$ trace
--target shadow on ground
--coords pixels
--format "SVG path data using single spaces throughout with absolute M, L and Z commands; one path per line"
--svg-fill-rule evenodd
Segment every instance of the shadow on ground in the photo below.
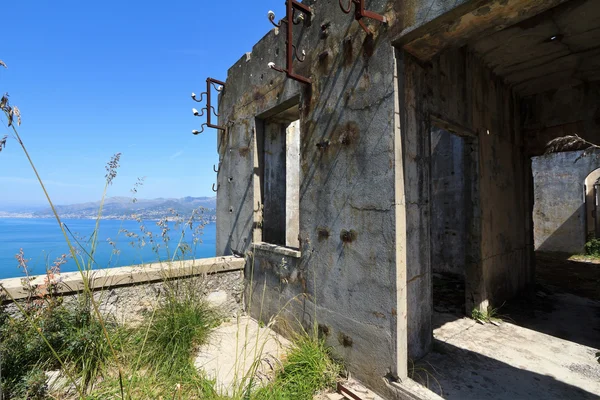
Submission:
M 557 377 L 527 370 L 525 365 L 519 368 L 493 358 L 449 344 L 439 340 L 434 340 L 434 350 L 414 367 L 414 380 L 427 387 L 432 391 L 446 399 L 466 400 L 471 399 L 504 399 L 508 400 L 527 399 L 561 400 L 566 399 L 598 399 L 600 392 L 594 393 L 556 379 Z M 584 379 L 600 379 L 600 371 L 583 367 L 577 368 L 574 363 L 572 374 L 581 374 Z

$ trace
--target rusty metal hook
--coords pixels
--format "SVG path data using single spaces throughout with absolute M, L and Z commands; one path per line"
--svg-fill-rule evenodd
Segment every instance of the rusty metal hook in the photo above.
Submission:
M 294 25 L 298 25 L 304 21 L 305 19 L 304 13 L 300 12 L 297 18 L 296 15 L 297 10 L 295 9 L 293 9 L 292 14 L 292 21 Z
M 202 92 L 200 96 L 200 99 L 198 99 L 197 100 L 196 95 L 193 91 L 191 95 L 191 96 L 194 101 L 198 102 L 202 102 L 203 100 L 203 96 L 207 94 L 206 92 Z
M 217 192 L 220 185 L 217 185 L 217 189 L 215 189 L 215 185 L 213 182 L 212 186 L 212 190 L 213 192 Z
M 203 133 L 204 130 L 207 124 L 205 123 L 201 125 L 201 129 L 200 131 L 196 130 L 192 130 L 192 132 L 195 136 L 196 135 Z
M 282 24 L 283 20 L 280 20 L 278 24 L 274 22 L 275 18 L 275 14 L 274 12 L 270 10 L 267 15 L 269 20 L 276 28 L 280 28 Z
M 213 170 L 216 174 L 217 173 L 220 171 L 220 164 L 221 164 L 219 161 L 219 165 L 218 169 L 213 163 Z
M 199 117 L 205 116 L 204 115 L 205 110 L 206 112 L 206 108 L 201 108 L 200 113 L 196 108 L 192 108 L 193 115 Z
M 298 81 L 302 83 L 310 84 L 312 83 L 311 79 L 305 77 L 294 73 L 293 70 L 293 61 L 295 56 L 301 63 L 305 58 L 304 52 L 301 57 L 298 56 L 298 52 L 293 42 L 293 30 L 291 24 L 299 24 L 305 17 L 309 17 L 313 14 L 311 8 L 303 4 L 296 0 L 286 0 L 286 17 L 277 24 L 274 23 L 275 14 L 269 10 L 268 17 L 271 23 L 277 28 L 281 27 L 282 23 L 287 23 L 286 42 L 286 68 L 277 67 L 274 62 L 269 62 L 268 67 L 282 73 L 286 73 L 287 77 Z M 296 12 L 300 13 L 300 17 L 296 18 Z
M 304 62 L 306 58 L 306 54 L 304 50 L 301 51 L 302 56 L 301 58 L 298 54 L 298 50 L 295 45 L 293 45 L 294 53 L 295 58 L 300 62 Z
M 224 85 L 222 82 L 215 80 L 211 78 L 208 78 L 208 80 L 214 89 L 218 92 L 222 92 L 224 89 Z
M 353 2 L 353 0 L 349 0 L 348 3 L 348 8 L 344 7 L 342 1 L 344 0 L 339 0 L 339 3 L 340 7 L 345 14 L 349 14 L 351 11 L 352 6 Z
M 192 93 L 192 99 L 197 102 L 202 102 L 206 94 L 206 106 L 199 111 L 193 107 L 192 111 L 194 115 L 200 117 L 204 116 L 206 111 L 206 123 L 201 125 L 201 131 L 195 130 L 191 131 L 195 135 L 202 133 L 206 127 L 223 130 L 226 130 L 225 126 L 213 124 L 211 118 L 213 114 L 217 117 L 220 117 L 212 103 L 211 89 L 213 88 L 220 92 L 224 91 L 225 82 L 220 81 L 209 77 L 206 80 L 206 92 L 201 93 L 200 99 L 197 99 L 195 93 Z
M 368 28 L 362 20 L 364 18 L 368 18 L 373 19 L 382 23 L 387 24 L 387 20 L 385 16 L 366 10 L 365 4 L 365 0 L 349 0 L 347 9 L 345 8 L 342 2 L 344 0 L 339 0 L 340 7 L 344 13 L 349 14 L 353 3 L 355 7 L 355 19 L 359 24 L 364 31 L 369 35 L 373 34 Z

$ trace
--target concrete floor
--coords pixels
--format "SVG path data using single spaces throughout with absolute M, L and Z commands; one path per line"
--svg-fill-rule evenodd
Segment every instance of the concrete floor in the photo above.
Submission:
M 506 314 L 501 325 L 482 324 L 455 314 L 436 312 L 434 316 L 434 350 L 414 366 L 412 378 L 446 399 L 583 399 L 600 399 L 600 365 L 594 357 L 600 346 L 600 302 L 584 298 L 547 287 L 538 287 L 535 299 L 527 304 L 517 303 L 500 310 L 500 314 Z

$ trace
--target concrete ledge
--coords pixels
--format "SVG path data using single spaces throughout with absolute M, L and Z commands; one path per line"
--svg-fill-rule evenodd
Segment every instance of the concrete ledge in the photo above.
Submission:
M 58 283 L 58 293 L 63 294 L 78 292 L 84 290 L 83 274 L 88 274 L 90 288 L 94 290 L 104 289 L 112 287 L 125 286 L 141 283 L 152 282 L 175 278 L 227 271 L 242 270 L 245 264 L 245 259 L 231 256 L 225 257 L 205 258 L 192 260 L 168 262 L 161 262 L 132 266 L 94 270 L 87 272 L 67 272 L 55 276 L 53 281 Z M 8 294 L 8 299 L 12 298 L 16 300 L 28 297 L 28 293 L 23 287 L 22 278 L 0 279 L 0 285 Z M 45 284 L 46 275 L 37 275 L 29 282 L 35 287 Z
M 283 246 L 276 245 L 263 242 L 259 242 L 257 243 L 253 243 L 253 248 L 256 250 L 268 252 L 290 257 L 299 258 L 301 257 L 301 252 L 297 250 Z

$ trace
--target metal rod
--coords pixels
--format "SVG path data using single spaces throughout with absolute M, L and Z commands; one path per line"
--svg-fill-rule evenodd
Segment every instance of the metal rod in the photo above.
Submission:
M 207 83 L 207 101 L 206 105 L 207 115 L 207 126 L 216 129 L 224 130 L 227 129 L 223 126 L 211 124 L 211 120 L 212 112 L 214 108 L 211 101 L 211 85 L 215 84 L 219 85 L 224 88 L 225 87 L 225 83 L 221 81 L 208 77 L 206 81 Z
M 369 18 L 386 24 L 387 20 L 385 16 L 376 13 L 371 11 L 366 10 L 365 0 L 349 0 L 348 7 L 344 7 L 342 1 L 344 0 L 339 0 L 339 5 L 342 11 L 347 14 L 350 13 L 351 5 L 354 4 L 355 8 L 355 14 L 354 12 L 355 19 L 366 33 L 370 35 L 374 34 L 368 29 L 368 28 L 362 20 L 364 18 Z
M 219 115 L 212 104 L 212 97 L 211 92 L 212 86 L 219 92 L 223 90 L 225 86 L 225 82 L 208 77 L 206 81 L 207 90 L 201 94 L 200 99 L 197 99 L 195 94 L 193 92 L 191 98 L 197 102 L 202 102 L 204 94 L 206 97 L 206 106 L 200 110 L 200 112 L 193 108 L 194 115 L 199 117 L 203 116 L 206 111 L 206 123 L 201 124 L 201 131 L 195 130 L 191 131 L 194 135 L 198 135 L 204 131 L 205 127 L 208 127 L 216 129 L 225 130 L 226 128 L 225 126 L 217 125 L 212 123 L 212 117 L 213 111 L 216 117 L 220 116 Z M 214 85 L 220 85 L 218 87 Z
M 337 392 L 345 396 L 349 397 L 354 400 L 363 400 L 355 394 L 345 387 L 339 382 L 337 384 Z
M 286 68 L 284 69 L 278 67 L 273 63 L 269 63 L 269 67 L 279 72 L 286 73 L 287 77 L 291 78 L 300 82 L 308 84 L 312 83 L 311 79 L 304 77 L 293 72 L 293 63 L 294 55 L 300 62 L 304 61 L 304 53 L 302 59 L 298 56 L 296 48 L 293 41 L 293 25 L 297 23 L 294 19 L 295 10 L 310 17 L 312 14 L 312 10 L 307 6 L 295 0 L 286 0 L 286 17 L 277 24 L 273 21 L 275 17 L 272 11 L 268 12 L 268 17 L 273 25 L 279 28 L 284 22 L 286 25 Z

